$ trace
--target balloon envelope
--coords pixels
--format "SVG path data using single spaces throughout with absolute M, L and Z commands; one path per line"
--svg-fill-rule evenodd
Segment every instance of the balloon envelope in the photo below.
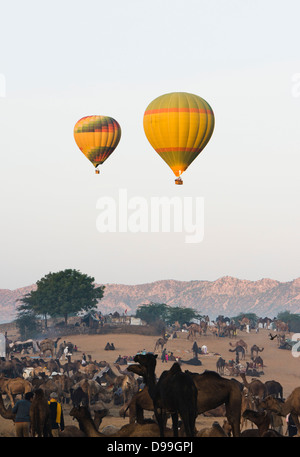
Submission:
M 207 102 L 202 98 L 196 95 L 184 92 L 175 92 L 162 95 L 151 102 L 146 109 L 143 120 L 144 130 L 147 138 L 151 145 L 161 157 L 169 166 L 177 177 L 181 175 L 206 146 L 213 133 L 215 123 L 213 110 Z
M 81 118 L 75 125 L 74 130 L 74 138 L 78 147 L 96 168 L 106 160 L 110 156 L 117 146 L 121 137 L 121 130 L 120 126 L 116 120 L 107 116 L 94 115 Z

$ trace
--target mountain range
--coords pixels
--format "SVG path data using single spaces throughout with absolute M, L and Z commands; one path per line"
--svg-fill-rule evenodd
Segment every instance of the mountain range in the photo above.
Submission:
M 278 313 L 286 310 L 295 313 L 300 313 L 300 277 L 289 282 L 281 282 L 271 279 L 262 279 L 257 281 L 243 280 L 228 276 L 213 281 L 199 280 L 186 281 L 170 280 L 162 280 L 149 283 L 134 285 L 112 284 L 105 284 L 104 298 L 99 303 L 99 309 L 104 314 L 116 312 L 124 313 L 126 309 L 128 315 L 134 315 L 139 305 L 152 303 L 164 303 L 170 306 L 177 306 L 194 308 L 201 314 L 208 315 L 212 320 L 219 315 L 232 317 L 244 312 L 253 313 L 260 317 L 275 317 Z M 10 322 L 15 319 L 18 300 L 35 288 L 36 284 L 12 290 L 6 289 L 0 289 L 0 323 Z

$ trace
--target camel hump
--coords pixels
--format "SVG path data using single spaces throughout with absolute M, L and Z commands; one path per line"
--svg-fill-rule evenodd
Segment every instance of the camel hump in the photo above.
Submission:
M 178 362 L 175 362 L 172 366 L 169 371 L 169 373 L 174 375 L 175 374 L 179 372 L 182 372 L 181 368 Z

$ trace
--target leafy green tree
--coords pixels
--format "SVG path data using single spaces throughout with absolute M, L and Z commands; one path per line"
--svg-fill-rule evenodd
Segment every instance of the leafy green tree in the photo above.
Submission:
M 296 321 L 300 320 L 300 314 L 294 314 L 287 310 L 286 311 L 278 313 L 277 318 L 277 319 L 282 321 L 283 322 L 288 323 L 291 321 Z
M 19 312 L 31 312 L 36 315 L 42 315 L 45 320 L 45 325 L 47 328 L 47 317 L 64 316 L 66 325 L 69 314 L 76 314 L 81 311 L 89 311 L 96 308 L 98 301 L 103 297 L 105 286 L 94 287 L 94 278 L 73 269 L 67 269 L 56 273 L 49 273 L 37 282 L 37 289 L 32 291 L 21 299 L 22 304 L 18 309 Z
M 294 332 L 299 333 L 300 331 L 300 314 L 298 313 L 291 313 L 290 311 L 286 310 L 286 311 L 278 313 L 277 318 L 279 320 L 288 324 L 290 332 Z
M 140 305 L 136 312 L 136 317 L 141 319 L 142 320 L 143 320 L 149 324 L 153 324 L 159 321 L 167 322 L 165 321 L 167 320 L 168 306 L 165 304 L 163 304 L 151 302 L 152 303 L 148 304 Z
M 173 307 L 169 307 L 168 310 L 167 323 L 173 325 L 177 320 L 180 325 L 182 325 L 189 322 L 193 319 L 198 319 L 202 316 L 196 312 L 193 308 Z
M 194 309 L 190 308 L 176 307 L 172 307 L 165 304 L 155 303 L 151 303 L 146 305 L 141 305 L 138 309 L 136 313 L 136 317 L 138 317 L 150 324 L 160 321 L 164 322 L 166 324 L 174 324 L 177 320 L 181 326 L 184 322 L 190 322 L 194 318 L 199 318 L 201 317 Z
M 26 312 L 20 312 L 16 320 L 15 321 L 16 327 L 18 328 L 20 335 L 21 340 L 26 340 L 35 336 L 38 330 L 37 316 L 33 313 L 24 311 Z

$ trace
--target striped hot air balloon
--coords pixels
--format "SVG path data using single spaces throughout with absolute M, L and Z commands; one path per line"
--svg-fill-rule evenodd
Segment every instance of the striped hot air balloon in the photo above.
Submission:
M 208 103 L 202 98 L 193 94 L 182 92 L 176 92 L 162 95 L 151 102 L 146 109 L 143 120 L 144 130 L 147 138 L 151 145 L 172 170 L 177 178 L 175 184 L 182 184 L 181 175 L 201 152 L 207 144 L 212 135 L 214 128 L 214 114 L 212 109 Z
M 117 146 L 121 137 L 121 130 L 120 126 L 116 120 L 107 116 L 94 115 L 92 116 L 87 116 L 82 118 L 75 124 L 74 131 L 74 137 L 78 147 L 94 166 L 97 174 L 100 172 L 96 168 L 101 164 L 110 156 Z

